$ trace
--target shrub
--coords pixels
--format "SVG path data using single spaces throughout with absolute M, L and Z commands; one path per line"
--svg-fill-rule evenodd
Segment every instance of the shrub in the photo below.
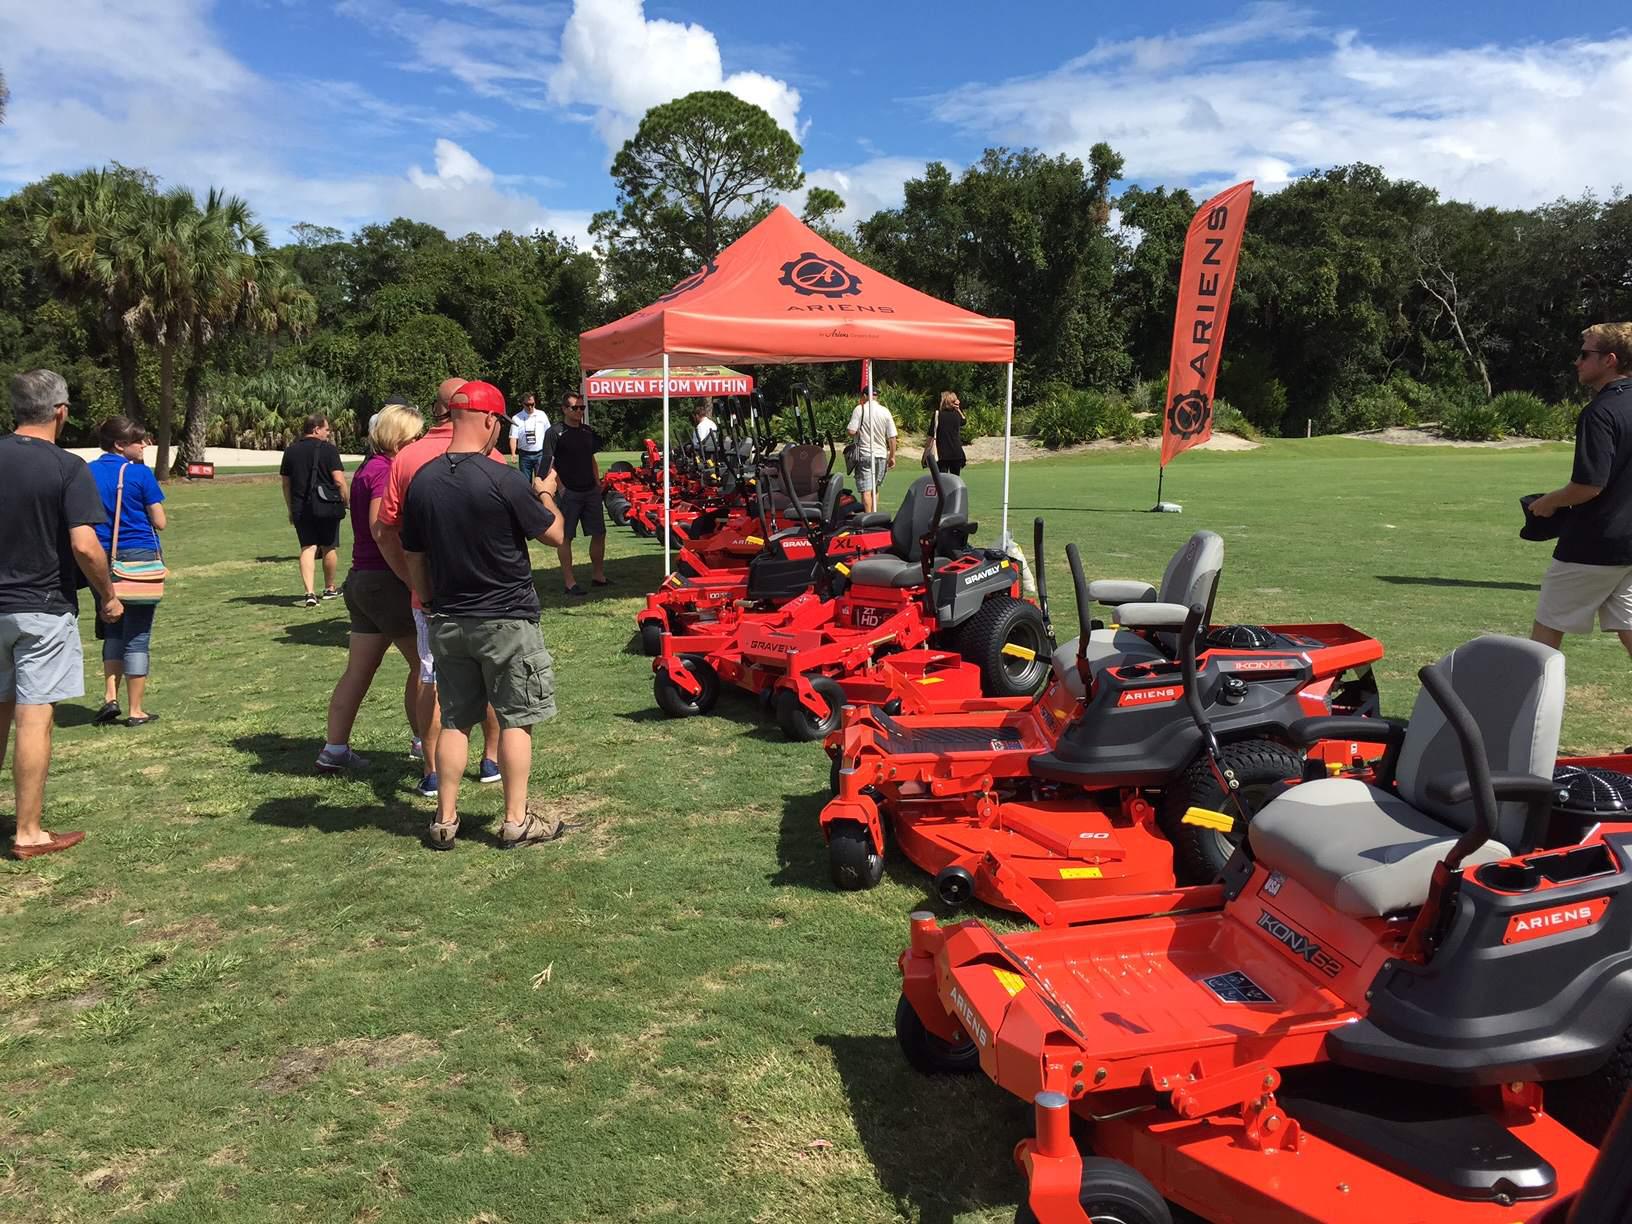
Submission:
M 1552 439 L 1569 437 L 1573 431 L 1572 424 L 1567 414 L 1559 408 L 1549 404 L 1537 396 L 1526 392 L 1510 391 L 1495 396 L 1489 403 L 1490 409 L 1497 414 L 1508 432 L 1522 437 Z
M 1466 441 L 1498 441 L 1506 435 L 1505 421 L 1492 402 L 1471 402 L 1451 406 L 1440 418 L 1441 433 L 1447 438 Z
M 1213 427 L 1215 431 L 1232 433 L 1253 441 L 1261 441 L 1263 436 L 1262 431 L 1233 406 L 1226 401 L 1220 399 L 1214 401 L 1213 412 Z M 1156 432 L 1160 434 L 1160 421 L 1158 417 Z
M 299 436 L 304 417 L 315 410 L 328 413 L 337 444 L 344 448 L 362 444 L 361 427 L 351 406 L 354 389 L 316 368 L 285 364 L 247 375 L 224 375 L 210 385 L 207 393 L 210 415 L 206 438 L 209 445 L 248 446 L 259 448 L 282 447 Z
M 1134 440 L 1143 436 L 1143 427 L 1126 401 L 1117 396 L 1095 391 L 1083 391 L 1054 386 L 1033 413 L 1032 430 L 1044 446 L 1054 449 L 1100 439 Z
M 1396 426 L 1416 426 L 1418 417 L 1408 402 L 1389 385 L 1366 387 L 1334 406 L 1331 422 L 1333 432 L 1354 432 L 1384 429 Z

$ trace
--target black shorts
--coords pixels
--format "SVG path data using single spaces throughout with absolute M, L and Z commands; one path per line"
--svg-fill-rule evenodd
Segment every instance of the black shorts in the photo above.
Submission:
M 572 541 L 580 526 L 585 537 L 605 536 L 605 525 L 601 493 L 596 487 L 581 493 L 563 487 L 558 493 L 557 502 L 563 520 L 563 541 Z
M 336 548 L 338 541 L 341 519 L 322 519 L 309 516 L 297 516 L 294 521 L 298 541 L 302 548 L 315 546 L 321 550 Z

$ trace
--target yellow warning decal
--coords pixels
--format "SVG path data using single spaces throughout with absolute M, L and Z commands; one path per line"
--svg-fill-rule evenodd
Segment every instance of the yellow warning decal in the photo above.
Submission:
M 1029 662 L 1035 659 L 1037 654 L 1035 650 L 1016 643 L 1005 643 L 1001 650 L 1001 654 L 1021 659 Z
M 1026 984 L 1024 980 L 1020 975 L 1008 970 L 993 968 L 993 972 L 998 981 L 1003 987 L 1011 998 L 1025 988 Z
M 750 544 L 757 545 L 763 545 L 765 542 L 764 538 L 753 535 L 745 536 L 745 541 Z
M 1103 878 L 1102 870 L 1097 867 L 1065 867 L 1060 869 L 1060 879 L 1099 879 Z
M 944 677 L 936 676 L 919 677 L 917 682 L 923 685 L 928 685 L 943 682 Z

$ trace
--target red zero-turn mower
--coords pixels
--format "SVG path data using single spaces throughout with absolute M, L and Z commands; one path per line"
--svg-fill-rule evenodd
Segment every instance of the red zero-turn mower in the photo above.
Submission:
M 783 732 L 794 740 L 819 739 L 837 727 L 845 703 L 901 703 L 903 708 L 926 709 L 936 702 L 980 695 L 1029 696 L 1040 686 L 1048 671 L 1048 640 L 1040 608 L 1020 597 L 1020 566 L 1003 553 L 969 547 L 968 538 L 978 526 L 967 519 L 967 491 L 959 477 L 941 474 L 931 459 L 929 474 L 914 481 L 892 523 L 890 549 L 848 565 L 828 563 L 826 538 L 817 530 L 809 533 L 819 557 L 819 586 L 769 614 L 744 614 L 731 641 L 703 650 L 687 639 L 664 635 L 662 656 L 654 661 L 656 701 L 672 718 L 708 712 L 726 681 L 770 701 Z
M 1632 756 L 1554 761 L 1564 700 L 1563 655 L 1517 638 L 1481 637 L 1426 668 L 1410 723 L 1389 721 L 1386 753 L 1373 772 L 1294 784 L 1262 807 L 1221 883 L 1167 894 L 1106 898 L 1062 928 L 1002 936 L 973 920 L 940 928 L 929 914 L 914 914 L 896 1030 L 909 1061 L 921 1070 L 979 1070 L 1035 1106 L 1036 1131 L 1014 1153 L 1029 1182 L 1017 1219 L 1045 1224 L 1170 1224 L 1172 1204 L 1217 1224 L 1504 1223 L 1542 1218 L 1581 1186 L 1632 1072 Z M 1360 719 L 1312 718 L 1293 730 L 1304 741 L 1375 735 Z
M 820 813 L 835 885 L 844 889 L 872 887 L 882 876 L 886 843 L 893 840 L 913 863 L 934 875 L 937 896 L 954 908 L 975 897 L 1050 926 L 1066 921 L 1073 903 L 1115 893 L 1152 891 L 1217 880 L 1244 831 L 1244 821 L 1206 829 L 1181 823 L 1190 806 L 1234 810 L 1221 787 L 1237 790 L 1249 811 L 1288 779 L 1352 761 L 1374 750 L 1362 737 L 1322 743 L 1306 754 L 1291 742 L 1291 724 L 1313 715 L 1376 713 L 1377 691 L 1369 666 L 1384 654 L 1378 641 L 1340 624 L 1206 627 L 1223 561 L 1223 542 L 1212 532 L 1198 532 L 1174 555 L 1157 601 L 1122 604 L 1119 653 L 1097 648 L 1087 615 L 1093 591 L 1109 584 L 1085 582 L 1077 546 L 1068 547 L 1082 634 L 1054 651 L 1052 680 L 1035 700 L 975 699 L 941 712 L 892 714 L 878 707 L 853 707 L 826 745 L 833 757 L 833 798 Z M 1214 758 L 1205 751 L 1202 727 L 1209 722 L 1221 745 Z M 1034 556 L 1042 557 L 1042 521 L 1036 521 Z M 1199 723 L 1185 707 L 1194 698 L 1204 713 Z M 1046 585 L 1039 566 L 1040 596 L 1046 612 Z

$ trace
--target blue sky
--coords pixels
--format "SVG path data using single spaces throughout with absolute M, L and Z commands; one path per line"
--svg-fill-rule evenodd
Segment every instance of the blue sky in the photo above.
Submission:
M 213 183 L 245 196 L 279 237 L 300 220 L 343 227 L 406 214 L 456 232 L 543 227 L 582 237 L 590 214 L 612 202 L 608 160 L 648 107 L 700 87 L 727 88 L 764 106 L 802 140 L 808 182 L 838 189 L 853 219 L 899 202 L 902 182 L 935 158 L 961 169 L 993 143 L 1080 155 L 1102 138 L 1125 156 L 1127 181 L 1209 188 L 1251 176 L 1267 191 L 1310 169 L 1362 159 L 1478 203 L 1529 205 L 1591 189 L 1605 195 L 1622 183 L 1624 133 L 1632 127 L 1632 34 L 1605 27 L 1602 3 L 1301 4 L 885 3 L 828 8 L 736 0 L 562 0 L 558 4 L 509 0 L 0 0 L 0 61 L 13 95 L 0 140 L 0 191 L 49 173 L 120 159 L 201 191 Z

